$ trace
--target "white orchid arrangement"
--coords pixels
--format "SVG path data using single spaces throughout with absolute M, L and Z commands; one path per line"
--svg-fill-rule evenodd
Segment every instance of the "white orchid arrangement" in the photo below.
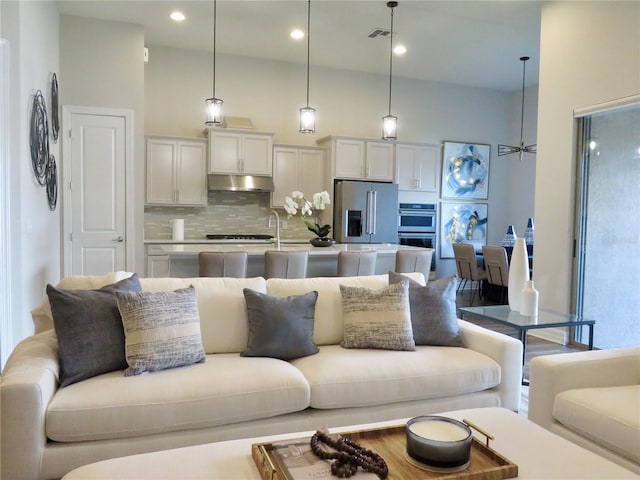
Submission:
M 302 192 L 298 191 L 294 191 L 290 196 L 286 196 L 284 207 L 289 219 L 300 210 L 302 217 L 314 217 L 316 221 L 312 222 L 304 219 L 304 222 L 308 229 L 321 238 L 327 237 L 331 230 L 331 226 L 327 224 L 321 226 L 321 212 L 331 203 L 329 193 L 325 191 L 313 194 L 312 201 L 307 200 Z

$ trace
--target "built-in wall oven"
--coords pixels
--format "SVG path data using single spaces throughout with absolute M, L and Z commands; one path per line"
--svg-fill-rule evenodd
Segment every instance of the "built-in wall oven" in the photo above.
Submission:
M 436 248 L 437 236 L 437 204 L 425 203 L 399 203 L 398 233 L 399 243 L 401 245 L 428 248 L 432 248 L 434 251 L 432 258 L 431 271 L 435 272 L 436 268 L 436 260 L 437 252 Z

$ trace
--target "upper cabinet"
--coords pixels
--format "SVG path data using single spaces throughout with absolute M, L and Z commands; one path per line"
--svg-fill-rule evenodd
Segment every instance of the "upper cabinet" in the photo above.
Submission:
M 353 138 L 328 136 L 318 140 L 318 144 L 325 148 L 330 153 L 330 178 L 367 180 L 394 181 L 394 143 Z
M 216 174 L 235 174 L 272 176 L 272 133 L 267 133 L 220 129 L 209 129 L 209 173 Z
M 271 196 L 271 207 L 283 207 L 286 196 L 290 196 L 293 191 L 302 191 L 309 200 L 313 194 L 324 190 L 323 182 L 324 174 L 324 151 L 319 148 L 276 145 L 273 149 L 273 170 L 274 190 Z
M 407 144 L 397 143 L 395 152 L 397 171 L 397 182 L 400 190 L 431 192 L 439 192 L 440 172 L 439 166 L 440 164 L 440 146 L 434 145 Z
M 206 165 L 206 149 L 207 143 L 205 139 L 191 139 L 157 136 L 146 136 L 146 204 L 153 205 L 185 205 L 202 206 L 207 204 Z

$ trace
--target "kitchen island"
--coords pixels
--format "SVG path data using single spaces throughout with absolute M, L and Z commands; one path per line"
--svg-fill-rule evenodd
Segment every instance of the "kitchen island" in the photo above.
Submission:
M 200 243 L 196 244 L 184 243 L 186 244 L 170 244 L 158 245 L 156 249 L 161 249 L 169 259 L 169 274 L 173 277 L 189 278 L 198 276 L 198 253 L 206 251 L 229 252 L 246 251 L 248 254 L 247 277 L 264 276 L 264 255 L 267 250 L 277 250 L 275 243 L 265 243 L 257 244 L 253 243 L 215 244 L 210 243 L 204 244 Z M 395 255 L 398 250 L 423 250 L 422 248 L 390 244 L 336 244 L 329 247 L 314 247 L 307 243 L 281 243 L 280 251 L 309 251 L 309 256 L 307 277 L 337 276 L 337 259 L 339 251 L 377 251 L 377 257 L 375 273 L 382 274 L 395 269 Z

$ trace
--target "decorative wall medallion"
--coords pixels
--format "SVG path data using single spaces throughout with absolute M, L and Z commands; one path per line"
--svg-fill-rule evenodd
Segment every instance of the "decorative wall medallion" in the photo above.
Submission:
M 58 191 L 57 178 L 57 169 L 55 157 L 52 153 L 48 159 L 45 176 L 46 178 L 46 185 L 45 185 L 47 196 L 48 203 L 50 210 L 55 210 L 57 203 L 57 195 Z
M 57 142 L 59 130 L 59 116 L 58 93 L 58 85 L 56 73 L 53 73 L 51 85 L 51 135 L 55 144 Z
M 34 96 L 30 126 L 30 147 L 33 172 L 39 184 L 44 186 L 46 182 L 45 176 L 47 163 L 49 158 L 49 134 L 45 102 L 42 92 L 39 89 Z

